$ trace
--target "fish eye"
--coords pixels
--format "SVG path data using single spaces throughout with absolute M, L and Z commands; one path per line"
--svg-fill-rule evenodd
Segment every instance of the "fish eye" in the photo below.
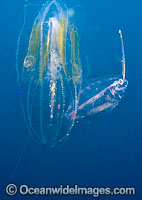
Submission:
M 123 79 L 119 79 L 120 86 L 121 84 L 122 86 L 124 82 Z

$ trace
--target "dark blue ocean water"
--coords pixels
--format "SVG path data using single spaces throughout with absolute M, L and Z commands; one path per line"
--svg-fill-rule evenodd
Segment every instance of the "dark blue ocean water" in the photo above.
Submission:
M 80 0 L 80 4 L 84 13 L 84 22 L 82 25 L 82 32 L 84 39 L 81 45 L 89 59 L 89 69 L 94 76 L 116 75 L 121 73 L 121 67 L 120 60 L 121 54 L 120 41 L 118 33 L 118 29 L 122 29 L 124 39 L 126 58 L 126 75 L 129 82 L 129 88 L 123 102 L 112 112 L 104 114 L 98 116 L 94 116 L 93 123 L 89 123 L 84 121 L 74 127 L 68 140 L 56 153 L 50 151 L 46 145 L 38 145 L 30 138 L 16 170 L 11 180 L 9 179 L 15 168 L 17 162 L 26 142 L 28 134 L 27 130 L 25 126 L 21 110 L 17 87 L 15 67 L 15 56 L 17 39 L 23 14 L 24 0 L 19 1 L 17 0 L 10 1 L 4 0 L 1 4 L 0 20 L 1 24 L 0 39 L 0 71 L 0 135 L 0 200 L 13 199 L 23 200 L 33 199 L 33 196 L 22 196 L 8 197 L 5 193 L 5 188 L 8 183 L 15 183 L 18 187 L 22 184 L 26 184 L 33 187 L 50 186 L 68 185 L 73 186 L 77 184 L 81 187 L 136 187 L 136 196 L 100 196 L 99 199 L 113 199 L 127 199 L 142 200 L 142 127 L 142 108 L 141 104 L 142 100 L 142 35 L 142 29 L 141 25 L 142 17 L 142 2 L 137 0 L 99 0 Z M 57 199 L 61 200 L 74 199 L 92 199 L 95 197 L 89 196 L 59 196 L 43 197 L 37 196 L 37 199 Z

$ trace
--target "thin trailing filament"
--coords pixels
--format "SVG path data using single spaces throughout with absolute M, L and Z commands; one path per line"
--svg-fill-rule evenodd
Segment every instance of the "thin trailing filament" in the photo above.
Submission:
M 123 81 L 125 78 L 125 72 L 126 74 L 125 69 L 125 55 L 124 46 L 123 39 L 122 32 L 120 29 L 119 32 L 121 41 L 122 51 L 122 71 Z

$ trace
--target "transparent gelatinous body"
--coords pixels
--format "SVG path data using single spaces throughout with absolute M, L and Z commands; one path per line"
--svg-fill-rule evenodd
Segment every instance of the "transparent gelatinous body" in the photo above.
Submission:
M 58 1 L 53 0 L 45 2 L 40 10 L 35 12 L 36 18 L 32 21 L 29 14 L 28 18 L 24 16 L 24 23 L 22 27 L 18 41 L 16 60 L 17 80 L 21 98 L 23 112 L 26 124 L 30 134 L 35 138 L 37 142 L 48 144 L 53 147 L 61 143 L 68 135 L 74 124 L 79 98 L 79 93 L 80 89 L 82 72 L 80 63 L 79 46 L 79 36 L 77 27 L 73 19 L 74 15 L 66 5 Z M 69 105 L 72 105 L 72 110 L 74 113 L 72 118 L 68 118 L 66 117 Z M 30 23 L 27 23 L 29 19 Z

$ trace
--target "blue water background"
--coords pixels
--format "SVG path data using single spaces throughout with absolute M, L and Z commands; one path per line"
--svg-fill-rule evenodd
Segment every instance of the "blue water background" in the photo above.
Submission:
M 18 185 L 25 184 L 32 186 L 41 186 L 44 178 L 44 186 L 56 186 L 69 184 L 72 186 L 77 183 L 79 186 L 106 187 L 136 187 L 136 196 L 119 196 L 112 197 L 110 196 L 101 197 L 98 199 L 127 199 L 142 200 L 142 194 L 142 118 L 142 25 L 142 2 L 137 0 L 87 0 L 89 1 L 81 0 L 80 3 L 84 10 L 85 15 L 83 37 L 86 38 L 83 45 L 89 61 L 89 69 L 94 76 L 116 75 L 121 73 L 121 66 L 120 62 L 121 54 L 121 49 L 118 31 L 120 27 L 123 33 L 126 55 L 126 75 L 129 82 L 128 92 L 124 100 L 115 111 L 104 115 L 94 116 L 93 123 L 88 123 L 88 121 L 78 124 L 73 128 L 72 133 L 68 141 L 56 153 L 50 152 L 46 146 L 37 144 L 30 138 L 18 167 L 11 181 Z M 13 171 L 27 138 L 28 133 L 24 123 L 20 108 L 20 103 L 16 81 L 15 62 L 15 57 L 17 36 L 20 29 L 18 25 L 22 19 L 24 3 L 25 1 L 20 1 L 16 0 L 10 1 L 6 1 L 1 2 L 0 23 L 1 21 L 0 44 L 0 108 L 0 198 L 7 199 L 12 199 L 11 197 L 5 196 L 4 186 L 9 183 L 9 178 Z M 51 199 L 93 199 L 93 196 L 68 197 L 57 196 L 48 198 Z M 26 196 L 21 199 L 31 199 L 34 197 Z M 48 199 L 47 197 L 39 197 L 36 199 Z M 16 195 L 13 199 L 20 199 Z M 87 65 L 84 58 L 83 64 Z

